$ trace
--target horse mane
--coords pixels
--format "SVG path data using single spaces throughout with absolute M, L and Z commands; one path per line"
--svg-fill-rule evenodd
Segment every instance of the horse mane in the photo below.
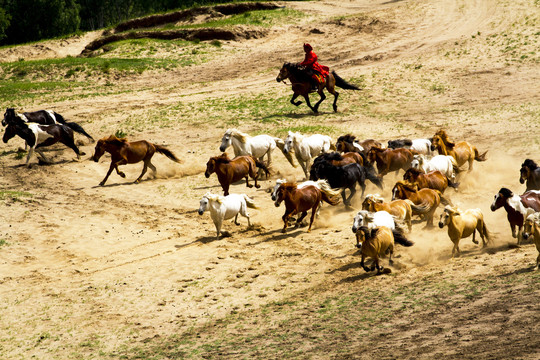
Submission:
M 317 157 L 319 158 L 328 161 L 339 161 L 343 160 L 343 156 L 340 153 L 336 152 L 332 152 L 330 153 L 323 153 Z
M 293 182 L 288 182 L 281 184 L 281 187 L 288 190 L 293 190 L 297 188 L 297 183 Z
M 226 164 L 230 163 L 231 159 L 228 157 L 227 153 L 222 153 L 221 155 L 214 157 L 210 158 L 212 159 L 217 163 Z
M 221 204 L 225 198 L 225 197 L 218 194 L 212 194 L 214 193 L 207 192 L 203 197 L 207 198 L 208 200 L 215 201 Z
M 127 138 L 119 138 L 114 135 L 110 135 L 109 137 L 105 137 L 99 140 L 100 142 L 114 145 L 121 146 L 128 142 Z
M 306 72 L 303 68 L 303 67 L 296 63 L 286 62 L 285 62 L 283 66 L 284 67 L 290 72 L 293 77 L 302 82 L 310 82 L 311 78 Z
M 452 214 L 455 214 L 460 215 L 461 213 L 461 211 L 457 206 L 447 205 L 444 207 L 444 211 L 446 211 Z
M 504 188 L 504 187 L 500 189 L 499 192 L 501 194 L 506 198 L 511 198 L 513 196 L 513 192 L 507 188 Z
M 356 136 L 349 134 L 345 134 L 347 135 L 340 136 L 337 140 L 338 142 L 341 141 L 353 144 L 356 139 Z
M 366 195 L 366 198 L 370 199 L 370 200 L 378 203 L 382 203 L 384 202 L 384 198 L 379 194 L 370 194 Z
M 448 135 L 444 129 L 440 129 L 442 130 L 437 131 L 436 136 L 439 136 L 441 139 L 445 144 L 445 145 L 451 149 L 455 146 L 455 142 L 454 142 L 450 140 Z
M 535 212 L 537 213 L 529 214 L 531 215 L 527 216 L 527 220 L 533 221 L 534 222 L 538 225 L 540 225 L 540 212 Z
M 538 168 L 538 166 L 536 162 L 531 159 L 527 159 L 523 162 L 522 167 L 527 167 L 531 170 L 534 170 Z
M 424 173 L 424 172 L 418 169 L 414 168 L 410 168 L 405 172 L 404 177 L 408 174 L 413 174 L 415 176 L 419 176 L 419 175 Z
M 235 128 L 231 128 L 226 131 L 226 135 L 227 133 L 238 138 L 240 142 L 245 143 L 246 143 L 247 138 L 248 134 L 242 132 Z
M 414 192 L 418 191 L 418 186 L 409 182 L 400 180 L 396 182 L 396 185 L 400 185 L 404 187 L 406 189 Z

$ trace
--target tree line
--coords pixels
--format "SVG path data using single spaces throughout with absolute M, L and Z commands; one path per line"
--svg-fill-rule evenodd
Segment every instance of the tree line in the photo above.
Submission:
M 212 3 L 235 2 L 230 0 L 99 0 L 0 0 L 0 45 L 24 43 L 43 39 L 52 38 L 75 33 L 79 31 L 90 31 L 110 26 L 129 19 L 155 13 L 201 5 L 207 5 Z

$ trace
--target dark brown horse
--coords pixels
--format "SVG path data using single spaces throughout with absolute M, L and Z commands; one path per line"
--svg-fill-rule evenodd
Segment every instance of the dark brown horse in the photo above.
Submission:
M 520 183 L 522 184 L 526 182 L 526 191 L 533 190 L 540 190 L 540 167 L 534 161 L 530 159 L 526 159 L 521 166 L 520 173 Z
M 443 194 L 448 186 L 452 187 L 457 190 L 459 183 L 455 183 L 451 181 L 448 177 L 441 172 L 437 170 L 426 173 L 420 170 L 413 168 L 409 168 L 403 176 L 404 180 L 417 185 L 419 189 L 428 188 L 440 191 Z
M 284 223 L 282 233 L 285 233 L 289 223 L 289 217 L 299 214 L 295 227 L 298 227 L 303 219 L 307 216 L 307 211 L 312 210 L 308 231 L 310 232 L 317 210 L 322 200 L 333 206 L 339 204 L 339 192 L 332 190 L 327 184 L 322 183 L 320 189 L 315 186 L 309 185 L 298 189 L 296 183 L 285 183 L 280 185 L 277 191 L 277 198 L 274 205 L 278 207 L 284 200 L 286 209 L 282 219 Z
M 290 101 L 293 105 L 298 106 L 303 102 L 299 101 L 295 101 L 298 96 L 303 96 L 307 104 L 314 113 L 318 113 L 318 108 L 321 102 L 325 100 L 324 87 L 334 96 L 333 108 L 335 113 L 337 110 L 337 101 L 339 94 L 335 89 L 335 86 L 345 89 L 354 90 L 360 90 L 360 88 L 348 83 L 334 72 L 336 71 L 331 71 L 327 77 L 325 83 L 319 83 L 317 91 L 320 96 L 320 100 L 313 106 L 311 104 L 309 98 L 309 94 L 312 88 L 310 76 L 305 73 L 305 69 L 297 64 L 286 62 L 283 65 L 276 79 L 277 82 L 289 79 L 292 85 L 293 95 Z
M 459 167 L 460 167 L 466 163 L 469 165 L 468 170 L 471 171 L 473 167 L 473 162 L 474 160 L 482 162 L 487 160 L 486 155 L 487 151 L 482 154 L 480 154 L 477 148 L 465 141 L 457 142 L 450 141 L 448 136 L 445 130 L 439 130 L 432 139 L 432 143 L 431 150 L 438 150 L 440 155 L 450 155 L 455 159 Z
M 392 171 L 396 171 L 396 176 L 400 169 L 406 170 L 410 168 L 411 163 L 413 159 L 413 154 L 410 150 L 402 148 L 396 149 L 383 149 L 375 147 L 372 147 L 367 155 L 368 160 L 372 163 L 376 162 L 379 175 L 381 177 Z
M 157 152 L 178 163 L 182 162 L 169 150 L 162 146 L 154 144 L 144 140 L 132 142 L 128 142 L 126 138 L 119 138 L 113 135 L 101 139 L 96 143 L 95 152 L 92 158 L 96 163 L 105 152 L 111 153 L 111 163 L 108 171 L 104 179 L 100 182 L 100 186 L 104 185 L 114 168 L 118 175 L 125 178 L 125 174 L 118 169 L 119 165 L 131 164 L 143 161 L 144 163 L 143 169 L 140 175 L 133 183 L 138 183 L 146 172 L 148 167 L 155 173 L 157 168 L 151 163 L 152 156 Z
M 336 150 L 339 152 L 357 152 L 367 154 L 372 147 L 376 147 L 381 148 L 383 144 L 373 139 L 368 139 L 361 142 L 357 140 L 355 136 L 350 134 L 345 135 L 341 136 L 337 139 L 336 146 Z
M 247 187 L 253 187 L 253 185 L 249 184 L 249 177 L 254 178 L 255 187 L 260 188 L 257 182 L 258 178 L 258 172 L 256 168 L 263 169 L 268 177 L 269 173 L 268 168 L 261 162 L 252 156 L 247 155 L 243 156 L 238 156 L 231 160 L 225 152 L 222 155 L 210 158 L 206 165 L 205 177 L 209 178 L 211 174 L 215 172 L 222 188 L 225 196 L 229 195 L 229 188 L 231 184 L 245 178 Z
M 363 153 L 353 152 L 348 152 L 341 154 L 338 152 L 331 152 L 329 153 L 321 153 L 318 157 L 314 159 L 314 164 L 320 161 L 330 162 L 333 166 L 342 166 L 353 163 L 356 163 L 360 165 L 367 163 L 367 159 Z

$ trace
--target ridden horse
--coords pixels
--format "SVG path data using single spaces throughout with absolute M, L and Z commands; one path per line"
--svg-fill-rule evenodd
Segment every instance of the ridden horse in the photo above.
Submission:
M 363 226 L 356 233 L 357 242 L 356 246 L 360 251 L 362 256 L 360 265 L 367 272 L 377 269 L 377 275 L 382 273 L 383 267 L 379 262 L 379 257 L 383 257 L 389 254 L 389 264 L 392 265 L 393 263 L 392 257 L 394 248 L 394 241 L 404 246 L 409 247 L 414 244 L 403 236 L 403 234 L 397 233 L 384 225 L 373 229 Z M 364 264 L 366 256 L 373 259 L 373 264 L 370 269 Z
M 413 159 L 411 163 L 411 167 L 422 171 L 426 173 L 437 170 L 444 174 L 449 179 L 455 180 L 456 176 L 460 170 L 455 159 L 451 156 L 445 155 L 437 155 L 430 159 L 429 159 L 423 155 L 418 154 L 413 156 Z
M 336 150 L 339 152 L 357 152 L 365 154 L 373 147 L 382 148 L 382 144 L 374 139 L 368 139 L 364 141 L 359 142 L 354 135 L 349 134 L 338 137 L 336 144 Z
M 444 194 L 445 189 L 449 186 L 457 190 L 459 183 L 455 183 L 450 180 L 446 175 L 437 170 L 426 173 L 420 170 L 413 168 L 407 170 L 403 176 L 403 180 L 410 182 L 410 183 L 418 185 L 418 189 L 427 188 L 437 190 Z
M 231 160 L 225 152 L 222 155 L 210 158 L 206 165 L 205 177 L 209 178 L 211 174 L 215 172 L 226 197 L 229 193 L 229 188 L 231 184 L 245 178 L 247 187 L 251 188 L 253 185 L 249 184 L 249 177 L 254 178 L 255 187 L 260 188 L 257 182 L 258 176 L 257 168 L 263 169 L 268 176 L 269 173 L 268 168 L 261 162 L 252 156 L 238 156 Z
M 321 99 L 313 106 L 312 106 L 309 99 L 309 94 L 312 88 L 310 76 L 305 73 L 304 68 L 297 64 L 286 62 L 283 65 L 276 79 L 277 82 L 289 79 L 292 85 L 293 95 L 290 101 L 293 105 L 298 106 L 303 102 L 294 100 L 302 94 L 308 106 L 314 113 L 318 113 L 319 106 L 326 98 L 324 91 L 325 86 L 330 93 L 334 95 L 333 110 L 337 113 L 337 101 L 339 94 L 335 89 L 335 86 L 348 90 L 360 90 L 360 88 L 348 83 L 334 72 L 336 71 L 331 71 L 327 77 L 325 83 L 319 83 L 318 86 L 317 91 Z
M 248 223 L 248 227 L 251 227 L 250 218 L 246 208 L 251 208 L 256 209 L 257 207 L 252 199 L 244 194 L 231 194 L 224 196 L 208 192 L 201 198 L 198 212 L 201 216 L 208 208 L 210 211 L 210 215 L 216 228 L 217 234 L 217 240 L 220 237 L 223 220 L 227 220 L 234 217 L 234 224 L 239 225 L 237 220 L 239 214 L 247 218 Z
M 410 205 L 414 214 L 425 214 L 427 218 L 427 222 L 426 227 L 432 227 L 434 214 L 438 206 L 441 202 L 445 205 L 451 205 L 451 203 L 440 191 L 426 188 L 422 189 L 418 189 L 418 186 L 404 181 L 398 181 L 395 185 L 392 191 L 392 200 L 400 199 L 407 200 L 407 199 L 412 201 L 414 205 Z
M 25 122 L 19 118 L 13 118 L 7 125 L 3 138 L 3 142 L 6 143 L 16 135 L 22 138 L 30 148 L 27 155 L 26 166 L 30 167 L 29 161 L 35 151 L 42 157 L 45 162 L 49 162 L 39 148 L 52 145 L 59 142 L 72 149 L 76 154 L 78 159 L 85 154 L 80 152 L 74 141 L 73 130 L 67 126 L 61 124 L 43 125 Z
M 329 153 L 321 153 L 318 157 L 314 159 L 314 164 L 320 161 L 329 162 L 335 166 L 341 166 L 353 163 L 357 163 L 360 165 L 364 165 L 368 164 L 367 159 L 363 153 L 353 152 L 346 152 L 341 154 L 338 152 L 333 152 Z
M 520 173 L 520 183 L 522 184 L 526 182 L 526 191 L 533 190 L 540 190 L 540 168 L 534 161 L 530 159 L 526 159 L 521 166 Z
M 297 132 L 293 132 L 289 131 L 285 143 L 283 150 L 285 154 L 289 153 L 292 149 L 296 158 L 304 171 L 305 177 L 307 180 L 310 168 L 311 159 L 322 153 L 328 152 L 331 149 L 335 150 L 330 137 L 325 135 L 315 134 L 308 136 L 303 135 Z
M 431 149 L 432 144 L 430 139 L 416 139 L 412 140 L 408 139 L 399 139 L 395 140 L 388 140 L 388 148 L 393 149 L 401 148 L 405 148 L 413 151 L 419 154 L 428 155 L 426 156 L 431 156 L 433 152 Z
M 92 160 L 98 162 L 102 155 L 107 151 L 111 156 L 111 164 L 105 178 L 98 184 L 103 187 L 114 168 L 119 176 L 125 178 L 126 174 L 120 171 L 117 166 L 136 163 L 144 161 L 143 169 L 140 175 L 133 183 L 139 183 L 149 166 L 153 173 L 156 173 L 156 168 L 151 162 L 153 155 L 157 152 L 162 154 L 171 160 L 179 163 L 181 162 L 171 151 L 164 147 L 144 140 L 131 142 L 124 138 L 119 138 L 113 135 L 101 139 L 97 142 Z
M 289 218 L 294 215 L 299 214 L 295 227 L 298 227 L 303 219 L 307 216 L 307 210 L 312 210 L 309 226 L 307 231 L 310 232 L 315 215 L 322 201 L 326 202 L 334 206 L 339 204 L 338 192 L 334 191 L 325 183 L 321 183 L 321 188 L 311 185 L 309 185 L 299 189 L 295 183 L 285 183 L 280 185 L 277 191 L 277 197 L 274 204 L 277 208 L 284 200 L 286 209 L 282 219 L 284 223 L 282 233 L 285 233 L 289 223 Z
M 341 193 L 345 206 L 351 206 L 351 200 L 356 192 L 356 184 L 358 183 L 362 190 L 362 196 L 363 198 L 366 186 L 365 182 L 367 178 L 370 181 L 382 190 L 383 188 L 382 181 L 375 173 L 373 167 L 364 167 L 356 163 L 349 164 L 342 166 L 335 166 L 330 163 L 324 161 L 320 161 L 315 163 L 310 171 L 310 180 L 326 179 L 332 188 L 338 188 L 342 189 Z M 347 199 L 345 195 L 345 189 L 349 189 L 350 194 Z
M 518 245 L 521 243 L 521 234 L 524 221 L 530 214 L 540 211 L 540 191 L 533 190 L 527 191 L 521 195 L 513 194 L 513 192 L 507 188 L 501 188 L 498 193 L 494 197 L 494 201 L 490 207 L 493 212 L 502 207 L 506 210 L 507 216 L 512 232 L 512 237 L 517 238 Z M 518 232 L 515 231 L 516 227 L 518 228 Z
M 452 251 L 452 258 L 457 251 L 458 257 L 460 253 L 459 244 L 460 239 L 469 237 L 472 234 L 472 242 L 478 245 L 479 241 L 475 239 L 476 230 L 479 233 L 483 243 L 484 248 L 490 240 L 490 235 L 487 229 L 484 219 L 483 214 L 480 209 L 468 209 L 464 211 L 454 207 L 446 205 L 440 217 L 439 228 L 443 228 L 446 224 L 448 227 L 448 236 L 454 244 Z
M 468 162 L 468 171 L 472 170 L 474 160 L 482 162 L 487 160 L 486 155 L 487 151 L 482 154 L 480 154 L 476 147 L 465 141 L 463 141 L 456 143 L 449 140 L 448 136 L 444 130 L 439 130 L 433 138 L 431 150 L 437 149 L 440 155 L 450 155 L 455 159 L 459 167 Z
M 537 212 L 528 216 L 524 222 L 523 231 L 522 235 L 524 240 L 526 240 L 532 236 L 534 243 L 539 254 L 536 260 L 536 264 L 534 268 L 536 270 L 540 269 L 540 213 Z
M 409 168 L 414 155 L 410 150 L 401 148 L 397 149 L 383 149 L 375 147 L 372 147 L 367 154 L 368 160 L 372 163 L 376 163 L 379 176 L 382 177 L 393 170 L 397 174 L 401 168 L 405 171 Z
M 74 131 L 82 134 L 93 141 L 95 140 L 78 124 L 74 122 L 67 122 L 62 115 L 52 111 L 48 110 L 41 110 L 33 112 L 25 112 L 21 114 L 17 113 L 14 108 L 7 108 L 2 121 L 2 125 L 5 126 L 19 118 L 21 120 L 24 122 L 30 122 L 37 123 L 42 125 L 46 125 L 59 124 L 66 125 Z
M 399 219 L 404 221 L 408 227 L 408 231 L 411 232 L 412 228 L 412 220 L 411 222 L 412 215 L 411 202 L 408 200 L 402 200 L 400 199 L 385 203 L 383 198 L 377 194 L 368 194 L 365 198 L 362 204 L 362 209 L 372 212 L 385 211 L 389 213 Z

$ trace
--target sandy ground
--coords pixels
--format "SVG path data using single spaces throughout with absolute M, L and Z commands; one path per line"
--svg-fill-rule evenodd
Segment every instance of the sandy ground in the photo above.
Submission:
M 511 28 L 513 19 L 521 19 L 527 11 L 538 18 L 538 7 L 525 1 L 510 5 L 499 1 L 323 1 L 286 4 L 310 14 L 299 23 L 272 29 L 268 38 L 224 44 L 224 54 L 216 60 L 191 67 L 187 73 L 148 73 L 116 80 L 116 86 L 137 91 L 77 100 L 33 103 L 31 109 L 52 108 L 82 125 L 97 138 L 107 135 L 102 129 L 114 129 L 114 123 L 131 116 L 136 117 L 145 109 L 230 96 L 254 96 L 268 89 L 287 95 L 287 88 L 273 81 L 278 71 L 259 72 L 302 57 L 301 43 L 311 41 L 322 62 L 337 70 L 343 78 L 365 76 L 371 89 L 372 117 L 358 110 L 359 95 L 340 99 L 340 117 L 331 116 L 329 100 L 321 106 L 324 114 L 313 117 L 305 107 L 284 120 L 294 123 L 327 125 L 362 138 L 375 138 L 381 141 L 402 137 L 431 137 L 438 128 L 446 128 L 454 139 L 469 141 L 482 151 L 489 150 L 487 163 L 475 162 L 473 172 L 463 175 L 459 192 L 448 190 L 449 197 L 462 208 L 481 207 L 494 240 L 486 252 L 466 239 L 462 241 L 462 258 L 450 260 L 451 245 L 444 229 L 424 229 L 424 224 L 415 223 L 410 237 L 416 244 L 411 248 L 397 247 L 400 255 L 393 269 L 395 275 L 379 283 L 354 264 L 359 261 L 350 229 L 355 210 L 325 205 L 310 234 L 303 228 L 280 234 L 283 208 L 275 208 L 265 190 L 279 177 L 302 180 L 301 168 L 292 168 L 280 153 L 274 153 L 273 175 L 259 190 L 236 183 L 230 191 L 252 195 L 260 209 L 250 210 L 254 225 L 250 230 L 242 217 L 240 227 L 226 221 L 224 228 L 231 236 L 216 241 L 214 226 L 208 214 L 197 215 L 200 197 L 207 191 L 221 192 L 215 174 L 207 180 L 203 174 L 208 157 L 216 155 L 226 123 L 201 126 L 182 121 L 168 129 L 152 128 L 130 136 L 165 145 L 185 160 L 178 165 L 156 154 L 157 177 L 147 176 L 138 186 L 131 183 L 140 173 L 140 165 L 125 166 L 126 180 L 113 173 L 104 187 L 97 186 L 108 169 L 108 156 L 97 163 L 88 160 L 94 145 L 84 141 L 85 158 L 77 163 L 71 150 L 55 147 L 48 155 L 53 157 L 54 165 L 23 167 L 24 160 L 11 155 L 0 157 L 2 190 L 30 192 L 34 196 L 3 199 L 0 238 L 9 244 L 0 247 L 0 296 L 2 300 L 0 352 L 4 358 L 40 358 L 101 357 L 96 349 L 107 353 L 125 345 L 175 333 L 227 316 L 233 311 L 245 311 L 307 292 L 315 296 L 321 287 L 379 286 L 390 288 L 418 276 L 437 275 L 441 268 L 451 268 L 455 277 L 488 277 L 531 268 L 538 253 L 531 243 L 515 249 L 503 209 L 493 213 L 488 209 L 497 190 L 504 185 L 520 194 L 525 188 L 518 181 L 520 163 L 527 157 L 538 159 L 538 107 L 540 78 L 537 63 L 506 64 L 483 43 L 470 43 L 472 36 L 495 34 Z M 77 55 L 96 32 L 82 37 L 0 50 L 3 62 Z M 408 100 L 404 97 L 387 98 L 384 88 L 400 87 L 402 94 L 415 89 L 409 82 L 421 82 L 422 72 L 427 71 L 448 89 L 442 95 L 427 91 Z M 473 61 L 471 56 L 444 56 L 458 44 L 479 54 Z M 399 349 L 399 338 L 393 338 L 395 357 L 416 358 L 422 356 Z M 446 353 L 443 335 L 433 337 L 431 346 Z M 395 176 L 388 175 L 382 195 L 389 199 Z M 538 304 L 518 316 L 538 319 Z M 9 153 L 22 144 L 15 139 L 0 148 Z M 408 64 L 423 66 L 394 76 L 395 69 L 403 69 Z M 238 124 L 246 133 L 261 129 L 254 124 Z M 285 121 L 264 126 L 270 130 L 285 126 Z M 537 358 L 534 349 L 519 358 Z M 474 340 L 479 349 L 485 348 L 484 338 Z M 485 358 L 511 358 L 510 353 Z M 356 196 L 354 209 L 360 208 L 360 195 Z M 98 341 L 90 351 L 83 345 Z M 447 313 L 447 324 L 453 323 L 452 313 Z M 367 192 L 379 192 L 370 183 Z M 489 321 L 478 321 L 479 326 L 489 326 Z M 323 34 L 309 32 L 316 27 Z M 446 351 L 447 357 L 461 357 Z M 528 299 L 539 296 L 537 289 Z

